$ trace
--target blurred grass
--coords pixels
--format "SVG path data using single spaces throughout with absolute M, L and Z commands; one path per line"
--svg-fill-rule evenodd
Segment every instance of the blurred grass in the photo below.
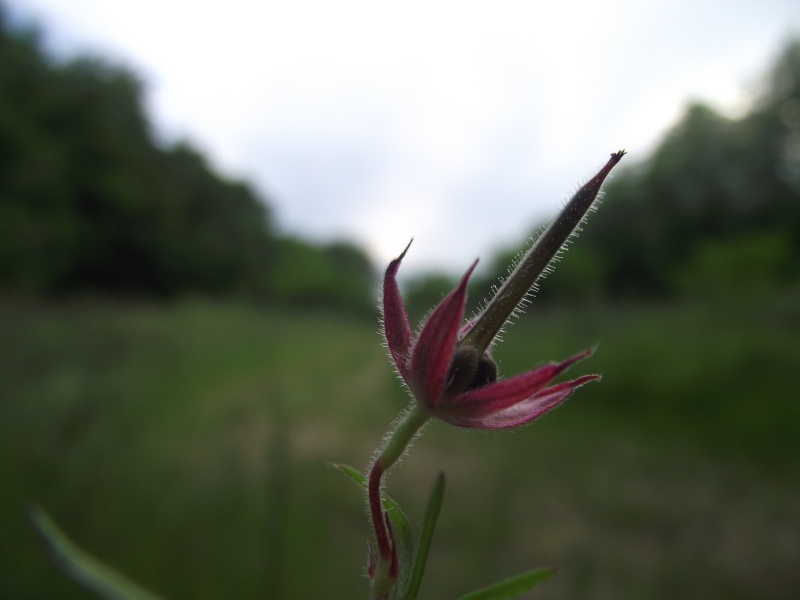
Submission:
M 325 465 L 333 460 L 364 468 L 389 423 L 406 402 L 379 344 L 377 325 L 332 317 L 190 301 L 164 306 L 89 302 L 28 306 L 9 301 L 0 304 L 0 552 L 0 598 L 88 598 L 48 563 L 24 515 L 30 502 L 40 503 L 75 541 L 144 586 L 169 598 L 357 598 L 365 596 L 366 520 L 361 498 L 350 482 Z M 795 378 L 800 366 L 800 296 L 788 294 L 745 304 L 532 308 L 497 349 L 502 372 L 510 374 L 600 343 L 597 354 L 580 369 L 603 372 L 604 382 L 586 387 L 557 412 L 516 433 L 488 434 L 433 424 L 389 482 L 389 490 L 417 521 L 437 470 L 446 470 L 449 484 L 420 597 L 450 598 L 535 566 L 557 565 L 560 573 L 531 595 L 537 598 L 660 598 L 747 599 L 793 598 L 800 585 L 800 476 L 800 408 Z

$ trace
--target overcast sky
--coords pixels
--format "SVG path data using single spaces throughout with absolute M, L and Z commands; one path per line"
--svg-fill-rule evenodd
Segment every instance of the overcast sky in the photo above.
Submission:
M 415 243 L 404 264 L 409 268 L 464 270 L 476 256 L 489 257 L 495 248 L 523 238 L 535 224 L 557 212 L 563 201 L 615 151 L 626 147 L 628 163 L 644 158 L 662 133 L 678 119 L 687 100 L 700 99 L 732 114 L 743 109 L 760 76 L 789 37 L 800 35 L 800 3 L 796 0 L 616 0 L 528 2 L 271 0 L 7 0 L 16 15 L 42 26 L 50 49 L 62 56 L 93 51 L 131 67 L 146 83 L 146 110 L 161 140 L 190 139 L 224 174 L 248 180 L 267 199 L 282 230 L 321 240 L 348 238 L 365 247 L 378 266 L 387 263 L 414 235 Z

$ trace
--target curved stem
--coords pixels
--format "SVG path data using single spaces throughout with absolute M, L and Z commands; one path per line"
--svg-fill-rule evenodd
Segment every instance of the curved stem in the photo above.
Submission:
M 373 465 L 369 475 L 368 492 L 371 516 L 375 530 L 379 553 L 381 560 L 388 560 L 391 552 L 386 528 L 384 524 L 384 518 L 382 505 L 380 495 L 381 481 L 384 470 L 381 464 L 380 458 L 378 458 Z
M 368 496 L 371 516 L 378 546 L 379 562 L 373 587 L 393 584 L 391 574 L 396 578 L 397 566 L 392 564 L 396 559 L 392 533 L 388 528 L 388 520 L 384 512 L 381 498 L 382 476 L 402 456 L 423 425 L 427 422 L 429 416 L 415 403 L 403 416 L 388 437 L 386 443 L 374 462 L 371 468 L 368 481 Z M 379 582 L 380 574 L 385 574 L 387 581 Z

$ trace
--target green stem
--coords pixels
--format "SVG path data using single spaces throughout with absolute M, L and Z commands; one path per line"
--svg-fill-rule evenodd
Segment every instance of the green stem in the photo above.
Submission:
M 414 403 L 405 413 L 389 436 L 385 445 L 377 459 L 382 464 L 384 471 L 389 469 L 402 456 L 421 428 L 430 418 L 428 414 L 423 411 L 419 404 Z

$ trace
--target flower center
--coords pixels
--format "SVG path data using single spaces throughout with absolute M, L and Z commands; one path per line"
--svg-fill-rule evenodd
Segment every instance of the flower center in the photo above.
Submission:
M 445 393 L 449 395 L 459 394 L 485 386 L 496 381 L 497 377 L 497 366 L 493 359 L 486 353 L 479 356 L 477 351 L 473 346 L 456 347 L 448 372 L 445 388 Z

